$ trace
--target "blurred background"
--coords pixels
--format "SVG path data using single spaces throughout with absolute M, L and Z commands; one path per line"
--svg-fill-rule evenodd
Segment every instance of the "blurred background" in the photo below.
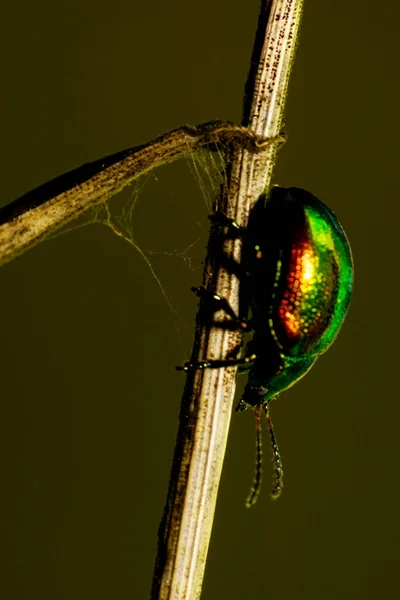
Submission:
M 211 196 L 207 169 L 202 171 L 203 190 L 193 172 L 199 164 L 188 160 L 153 173 L 110 204 L 111 211 L 132 210 L 128 230 L 142 250 L 152 250 L 151 264 L 170 302 L 169 306 L 151 270 L 136 249 L 101 223 L 104 213 L 70 225 L 71 231 L 41 244 L 0 269 L 1 399 L 0 596 L 9 600 L 147 599 L 150 590 L 159 522 L 164 508 L 184 380 L 174 367 L 189 357 L 197 302 L 189 287 L 200 283 Z M 233 416 L 202 596 L 205 600 L 261 598 L 279 600 L 383 598 L 398 587 L 400 415 L 397 386 L 399 326 L 397 321 L 399 210 L 398 186 L 399 120 L 398 3 L 392 0 L 378 6 L 359 0 L 343 5 L 333 0 L 306 0 L 299 47 L 290 84 L 285 126 L 290 139 L 281 152 L 273 181 L 284 186 L 302 186 L 334 209 L 352 242 L 356 271 L 354 298 L 345 325 L 333 347 L 318 362 L 309 375 L 272 405 L 272 414 L 284 462 L 286 487 L 279 502 L 270 502 L 271 470 L 267 445 L 264 486 L 258 504 L 249 511 L 244 505 L 253 475 L 255 449 L 253 416 L 244 412 Z M 49 179 L 83 163 L 144 142 L 185 123 L 195 124 L 218 118 L 239 121 L 260 1 L 205 0 L 195 6 L 181 0 L 141 2 L 86 0 L 21 2 L 2 7 L 1 64 L 2 206 Z

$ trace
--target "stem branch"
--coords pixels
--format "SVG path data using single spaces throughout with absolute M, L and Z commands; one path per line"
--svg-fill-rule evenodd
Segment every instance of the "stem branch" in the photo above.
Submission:
M 243 144 L 250 147 L 256 152 L 259 143 L 247 128 L 224 122 L 211 122 L 196 127 L 184 126 L 170 132 L 142 146 L 125 150 L 82 166 L 55 179 L 48 182 L 0 209 L 0 265 L 12 259 L 87 210 L 100 202 L 104 202 L 139 177 L 154 168 L 173 161 L 209 144 L 218 143 L 226 144 L 228 140 L 240 139 Z

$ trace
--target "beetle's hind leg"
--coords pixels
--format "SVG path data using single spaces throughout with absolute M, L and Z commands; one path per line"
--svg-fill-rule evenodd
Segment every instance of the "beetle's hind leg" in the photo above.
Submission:
M 239 359 L 213 360 L 197 362 L 192 363 L 187 361 L 183 366 L 177 366 L 175 370 L 182 371 L 186 371 L 205 369 L 216 369 L 237 366 L 244 369 L 243 373 L 244 372 L 251 368 L 255 360 L 255 356 L 251 356 Z

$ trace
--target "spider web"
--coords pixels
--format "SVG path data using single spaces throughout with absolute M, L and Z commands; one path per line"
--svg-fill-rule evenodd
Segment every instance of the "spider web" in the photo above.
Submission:
M 208 224 L 207 217 L 212 211 L 212 205 L 226 177 L 222 152 L 218 150 L 213 152 L 206 150 L 201 150 L 175 163 L 161 167 L 140 178 L 132 185 L 108 200 L 100 203 L 75 222 L 69 224 L 51 237 L 56 237 L 61 234 L 94 224 L 105 226 L 114 234 L 128 243 L 133 250 L 139 254 L 149 270 L 172 316 L 181 349 L 184 355 L 188 353 L 184 346 L 182 331 L 187 326 L 179 308 L 179 302 L 167 291 L 166 282 L 168 278 L 168 264 L 165 269 L 157 266 L 159 257 L 182 261 L 185 268 L 197 278 L 193 283 L 199 286 L 202 275 L 202 262 L 204 258 L 204 246 L 207 242 Z M 176 216 L 187 211 L 185 217 L 193 224 L 193 218 L 199 234 L 181 247 L 168 249 L 149 247 L 139 240 L 141 232 L 137 228 L 138 214 L 146 203 L 151 203 L 153 214 L 160 202 L 154 201 L 154 196 L 161 196 L 164 211 L 175 211 Z M 183 188 L 188 188 L 188 179 L 194 179 L 197 184 L 197 193 L 189 192 L 190 198 L 184 196 L 185 191 L 180 190 L 180 181 L 174 180 L 171 184 L 168 172 L 175 172 L 177 163 L 179 166 L 178 173 L 185 171 Z M 143 222 L 142 229 L 152 228 L 155 216 L 152 222 Z M 159 220 L 164 220 L 162 215 Z

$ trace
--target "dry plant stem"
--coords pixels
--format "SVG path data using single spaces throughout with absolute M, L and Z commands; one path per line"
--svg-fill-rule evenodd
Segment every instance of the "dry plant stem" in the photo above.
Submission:
M 180 418 L 180 423 L 166 507 L 159 532 L 159 547 L 153 583 L 152 598 L 166 600 L 194 600 L 200 596 L 220 477 L 226 446 L 235 389 L 236 367 L 220 369 L 208 369 L 189 372 L 184 392 Z M 280 131 L 289 75 L 294 56 L 298 28 L 303 0 L 276 0 L 263 2 L 252 60 L 252 67 L 246 89 L 244 122 L 257 137 L 275 137 Z M 246 227 L 249 212 L 257 199 L 269 185 L 276 152 L 276 144 L 270 144 L 261 155 L 234 145 L 228 155 L 228 183 L 217 203 L 217 209 Z M 240 264 L 241 252 L 241 240 L 228 240 L 218 234 L 218 227 L 212 227 L 204 275 L 204 285 L 228 301 L 234 310 L 238 311 L 239 283 L 237 276 L 225 266 L 227 259 Z M 201 302 L 196 321 L 195 343 L 191 359 L 192 363 L 238 355 L 237 350 L 242 338 L 238 332 L 219 326 L 218 321 L 226 320 L 226 315 L 219 313 L 213 316 L 218 325 L 213 326 L 204 318 L 205 306 Z
M 243 144 L 257 150 L 256 143 L 247 128 L 223 122 L 210 122 L 197 127 L 183 126 L 143 146 L 122 151 L 110 156 L 82 166 L 51 181 L 23 196 L 0 210 L 0 265 L 12 259 L 38 242 L 58 228 L 100 202 L 104 202 L 140 176 L 158 166 L 171 162 L 208 144 L 218 142 L 225 144 L 229 140 L 240 139 Z

